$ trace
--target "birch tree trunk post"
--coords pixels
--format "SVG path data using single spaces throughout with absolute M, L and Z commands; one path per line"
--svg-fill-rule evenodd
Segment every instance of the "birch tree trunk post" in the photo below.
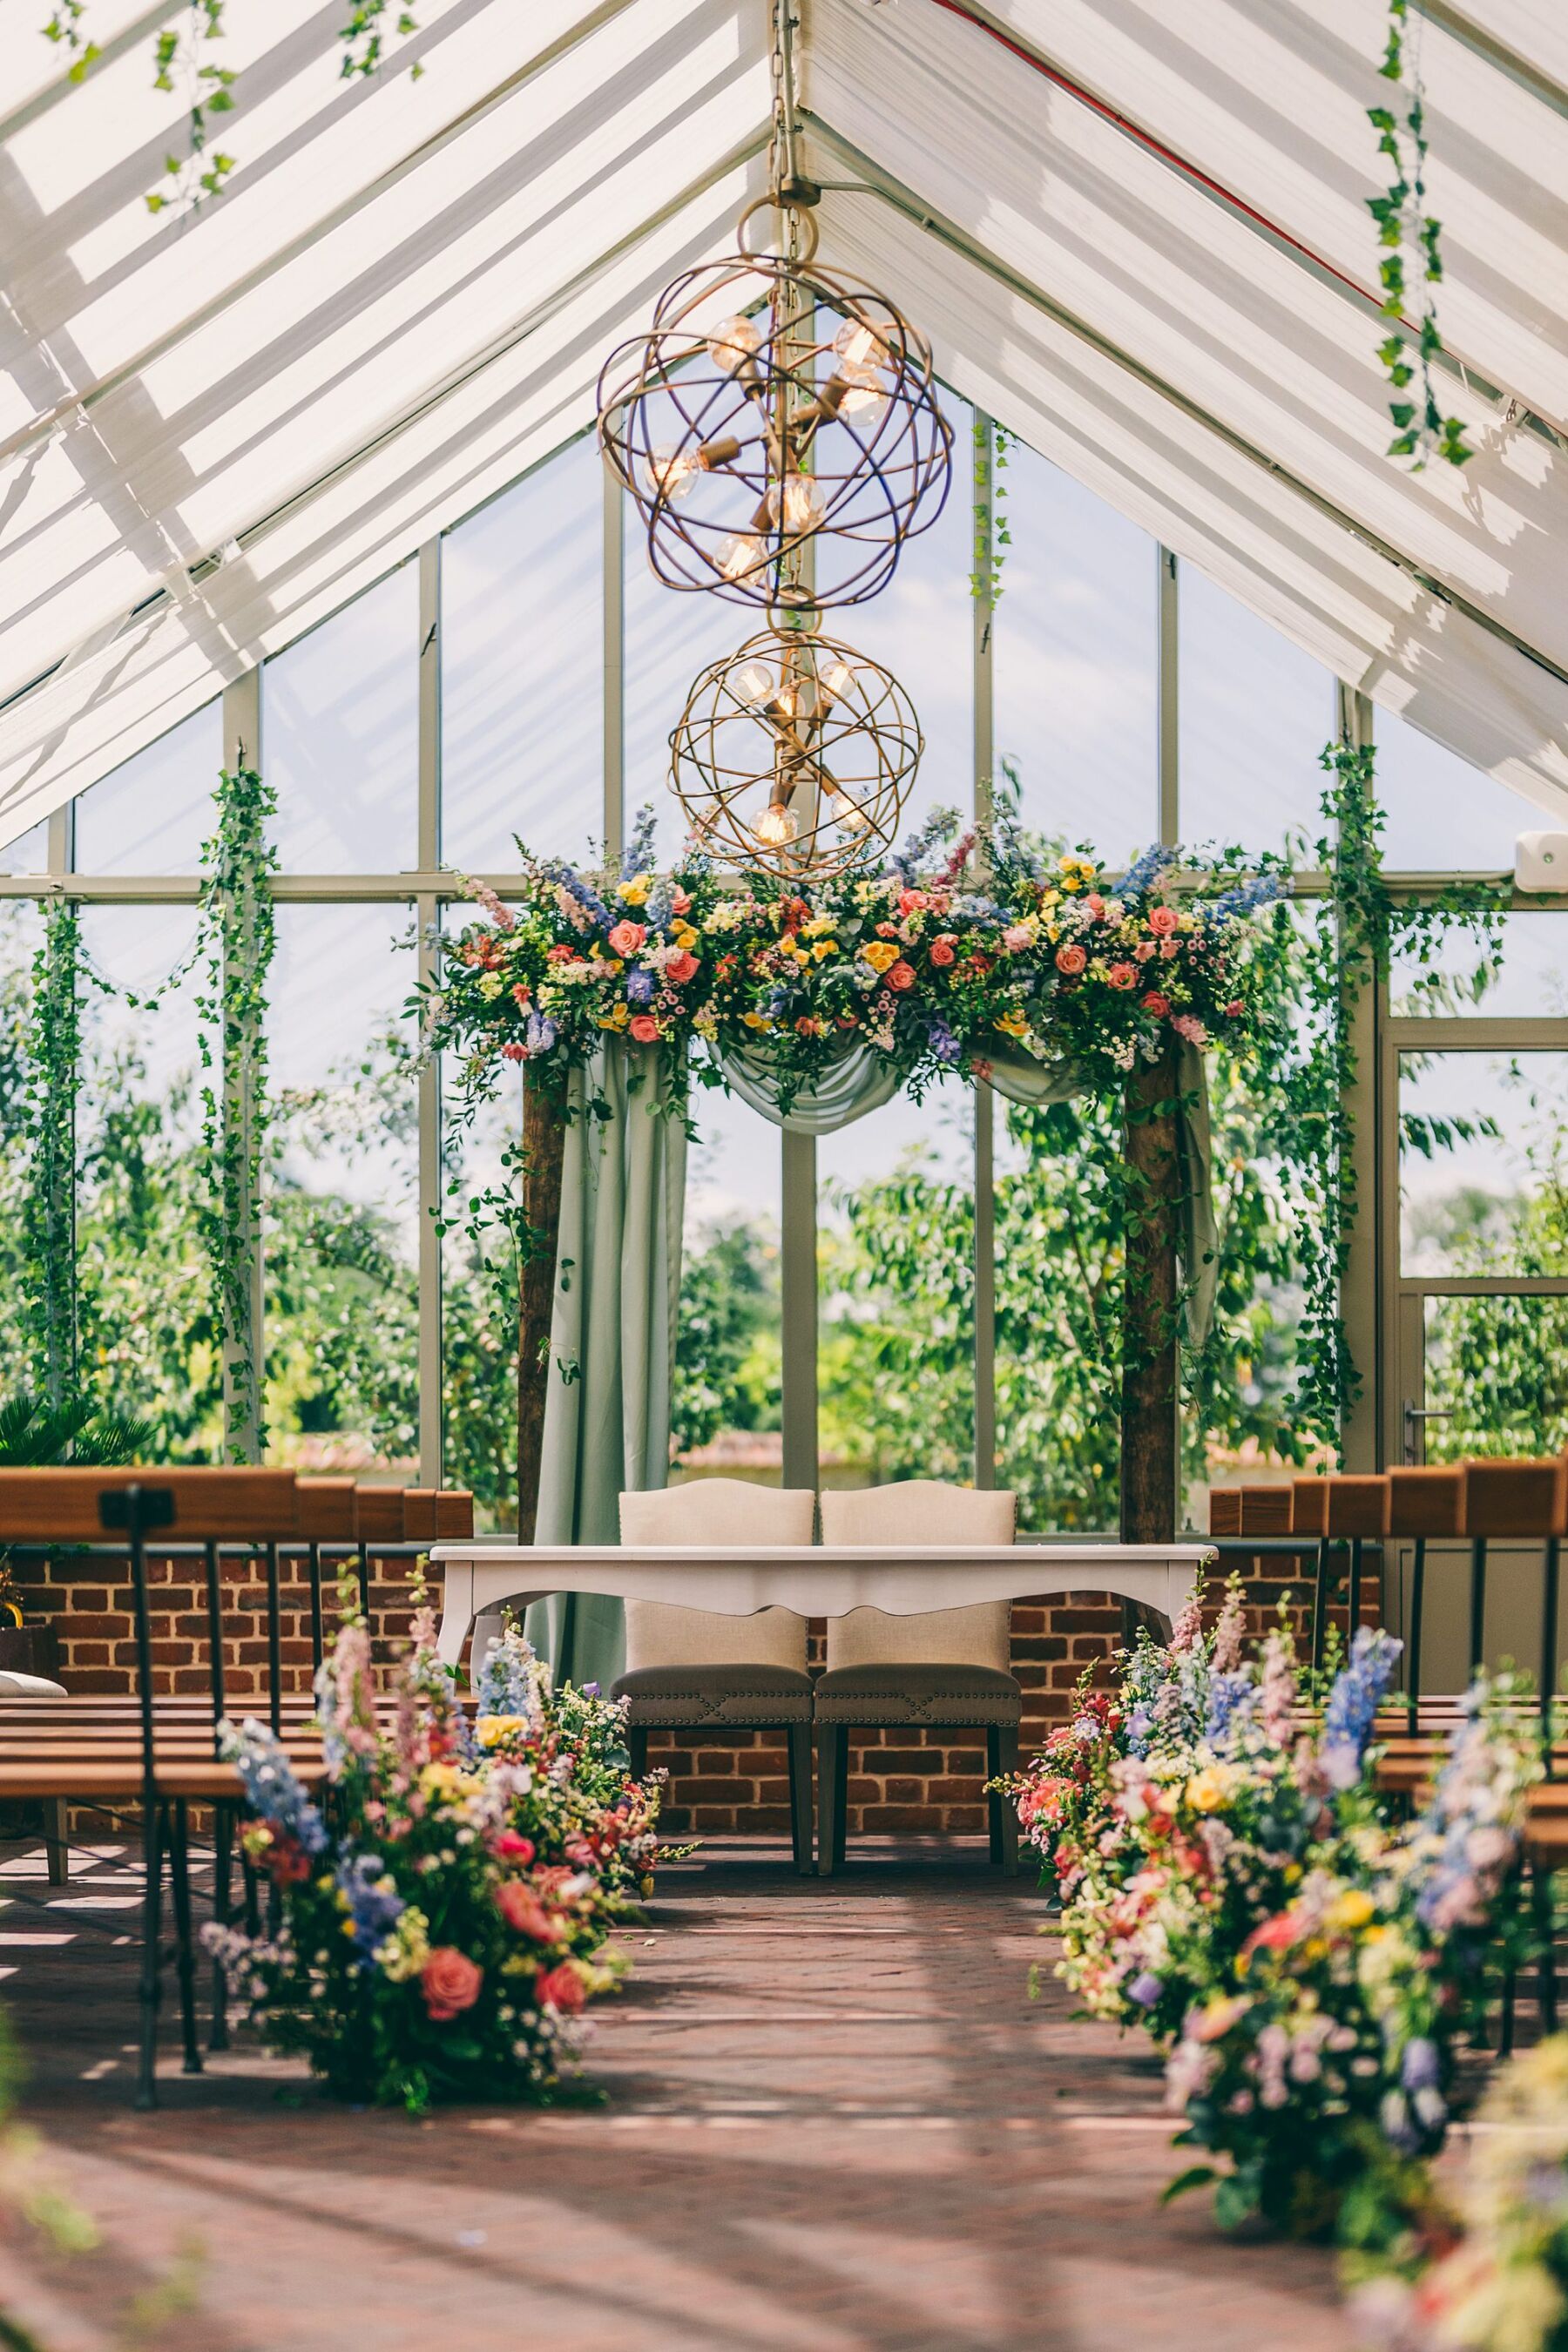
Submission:
M 523 1092 L 521 1206 L 522 1226 L 520 1240 L 517 1475 L 518 1543 L 531 1544 L 535 1535 L 549 1373 L 555 1269 L 562 1202 L 563 1164 L 566 1126 L 561 1103 L 545 1084 L 525 1076 Z
M 1180 1470 L 1178 1414 L 1177 1244 L 1181 1179 L 1176 1116 L 1179 1088 L 1174 1048 L 1167 1047 L 1153 1063 L 1139 1063 L 1129 1077 L 1124 1103 L 1127 1181 L 1122 1362 L 1121 1532 L 1123 1542 L 1169 1542 L 1175 1535 Z

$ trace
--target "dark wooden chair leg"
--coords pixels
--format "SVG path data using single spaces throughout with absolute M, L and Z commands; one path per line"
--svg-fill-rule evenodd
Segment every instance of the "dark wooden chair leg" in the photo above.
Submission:
M 847 1858 L 847 1793 L 850 1729 L 847 1725 L 834 1726 L 836 1740 L 835 1807 L 833 1820 L 833 1834 L 835 1859 L 837 1866 L 843 1866 Z
M 1003 1776 L 1016 1775 L 1019 1765 L 1020 1733 L 1017 1726 L 1007 1725 L 994 1727 L 988 1733 L 988 1750 L 996 1759 L 993 1770 Z M 1000 1796 L 996 1801 L 1000 1809 L 1000 1861 L 1004 1874 L 1016 1877 L 1019 1869 L 1017 1811 L 1011 1801 Z
M 1535 1929 L 1539 1949 L 1538 1991 L 1541 2032 L 1543 2035 L 1554 2033 L 1558 2028 L 1555 1956 L 1555 1916 L 1552 1872 L 1549 1866 L 1538 1861 L 1533 1867 L 1532 1886 Z
M 818 1724 L 816 1739 L 818 1779 L 817 1800 L 817 1874 L 830 1876 L 844 1855 L 843 1824 L 846 1817 L 844 1785 L 847 1776 L 847 1735 L 845 1727 L 835 1724 Z
M 69 1882 L 69 1850 L 67 1833 L 67 1803 L 63 1798 L 50 1798 L 43 1801 L 43 1830 L 47 1879 L 50 1885 L 61 1885 Z
M 812 1802 L 812 1742 L 810 1723 L 795 1723 L 787 1727 L 790 1780 L 793 1858 L 796 1871 L 801 1875 L 812 1875 L 815 1870 L 814 1831 Z
M 985 1729 L 989 1859 L 994 1865 L 999 1865 L 1003 1859 L 1003 1812 L 1005 1801 L 989 1784 L 998 1777 L 1002 1769 L 999 1727 L 988 1726 Z
M 647 1769 L 648 1744 L 648 1727 L 645 1725 L 628 1725 L 626 1736 L 630 1777 L 640 1780 L 646 1776 Z

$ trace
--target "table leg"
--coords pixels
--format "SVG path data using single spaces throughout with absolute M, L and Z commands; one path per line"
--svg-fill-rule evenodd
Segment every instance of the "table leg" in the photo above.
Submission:
M 460 1664 L 465 1644 L 474 1621 L 474 1568 L 471 1562 L 445 1562 L 443 1569 L 444 1584 L 442 1615 L 437 1642 L 437 1654 L 443 1663 L 455 1667 Z

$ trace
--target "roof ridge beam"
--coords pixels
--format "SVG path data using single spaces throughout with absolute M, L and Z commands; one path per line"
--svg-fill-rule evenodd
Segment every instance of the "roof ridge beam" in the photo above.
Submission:
M 1568 686 L 1568 670 L 1294 472 L 1290 468 L 1116 343 L 987 249 L 808 109 L 801 109 L 802 119 L 863 178 L 861 186 L 825 181 L 825 188 L 873 195 L 1042 313 L 1282 484 L 1400 571 L 1426 593 L 1467 618 L 1562 683 Z

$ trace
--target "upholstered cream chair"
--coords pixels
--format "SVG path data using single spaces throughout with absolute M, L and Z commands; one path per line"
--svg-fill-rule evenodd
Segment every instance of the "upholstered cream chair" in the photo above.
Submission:
M 1016 1769 L 1022 1694 L 1010 1668 L 1010 1602 L 1005 1601 L 921 1614 L 898 1616 L 865 1607 L 827 1622 L 827 1670 L 817 1681 L 815 1696 L 818 1765 L 818 1869 L 826 1875 L 844 1860 L 846 1841 L 847 1756 L 850 1728 L 874 1726 L 984 1727 L 989 1778 Z M 928 1480 L 911 1480 L 868 1490 L 825 1491 L 821 1497 L 823 1542 L 829 1545 L 1011 1544 L 1015 1536 L 1016 1497 L 1011 1492 L 978 1492 Z M 988 1799 L 992 1858 L 1012 1874 L 1017 1870 L 1016 1823 L 1012 1806 L 994 1793 Z
M 630 1601 L 626 1603 L 626 1669 L 614 1688 L 628 1704 L 628 1736 L 634 1772 L 645 1771 L 651 1728 L 757 1728 L 784 1733 L 790 1756 L 791 1817 L 795 1860 L 803 1875 L 812 1871 L 811 1684 L 806 1672 L 805 1619 L 780 1607 L 741 1617 L 662 1603 Z M 811 1490 L 771 1489 L 742 1480 L 714 1477 L 658 1491 L 623 1493 L 619 1500 L 622 1545 L 671 1548 L 811 1544 L 816 1498 Z

